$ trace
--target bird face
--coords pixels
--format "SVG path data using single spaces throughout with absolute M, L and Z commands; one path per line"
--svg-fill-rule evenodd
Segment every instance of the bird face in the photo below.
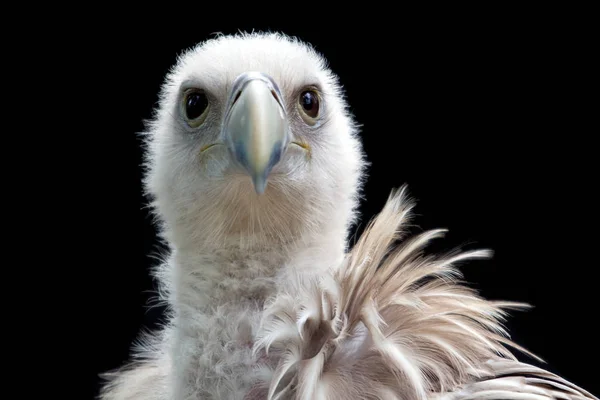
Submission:
M 275 167 L 279 176 L 283 174 L 286 167 L 303 167 L 299 159 L 292 159 L 294 154 L 298 155 L 298 148 L 303 156 L 310 160 L 310 146 L 303 137 L 302 131 L 291 129 L 285 99 L 279 87 L 272 77 L 260 71 L 248 71 L 238 75 L 231 85 L 221 113 L 222 117 L 218 128 L 213 130 L 218 133 L 214 142 L 206 143 L 200 150 L 201 156 L 217 146 L 225 146 L 227 154 L 221 154 L 228 162 L 228 170 L 218 171 L 222 175 L 238 173 L 247 174 L 257 194 L 264 194 L 269 176 Z M 182 110 L 183 118 L 190 127 L 197 127 L 202 124 L 209 107 L 208 96 L 200 89 L 193 87 L 183 95 Z M 314 126 L 319 120 L 320 103 L 317 88 L 307 87 L 300 94 L 298 100 L 298 113 L 308 126 Z
M 256 234 L 285 237 L 291 237 L 309 229 L 326 229 L 322 224 L 347 225 L 351 219 L 362 166 L 361 151 L 351 116 L 347 112 L 336 77 L 325 66 L 324 60 L 307 45 L 278 34 L 222 36 L 202 44 L 184 54 L 167 78 L 156 117 L 150 124 L 147 186 L 155 201 L 159 215 L 172 227 L 186 225 L 186 236 L 202 236 L 199 226 L 214 239 L 238 234 L 250 237 Z

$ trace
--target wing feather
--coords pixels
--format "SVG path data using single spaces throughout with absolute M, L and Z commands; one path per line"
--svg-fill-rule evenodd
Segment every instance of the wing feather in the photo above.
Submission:
M 509 311 L 528 309 L 528 304 L 486 300 L 462 283 L 457 265 L 465 261 L 490 257 L 492 253 L 488 250 L 466 251 L 456 250 L 447 254 L 426 255 L 424 250 L 432 240 L 442 237 L 446 230 L 433 230 L 408 238 L 404 229 L 414 205 L 406 196 L 406 185 L 398 191 L 394 191 L 382 211 L 368 226 L 340 267 L 323 274 L 298 277 L 295 291 L 285 290 L 275 296 L 269 303 L 256 346 L 258 351 L 268 344 L 295 356 L 283 358 L 270 388 L 269 400 L 276 396 L 283 371 L 292 371 L 286 388 L 287 398 L 340 400 L 347 399 L 457 400 L 476 399 L 598 399 L 569 382 L 542 369 L 518 362 L 509 346 L 542 361 L 512 341 L 502 324 Z

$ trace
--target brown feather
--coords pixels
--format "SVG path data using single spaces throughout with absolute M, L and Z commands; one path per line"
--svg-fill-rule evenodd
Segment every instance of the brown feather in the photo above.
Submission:
M 539 360 L 536 356 L 511 341 L 502 325 L 508 310 L 528 309 L 528 304 L 487 301 L 461 282 L 457 264 L 472 259 L 490 257 L 490 251 L 453 252 L 441 255 L 424 255 L 424 248 L 431 240 L 443 236 L 444 230 L 429 231 L 396 243 L 406 235 L 403 229 L 409 219 L 413 204 L 406 196 L 406 186 L 397 192 L 393 192 L 383 210 L 369 225 L 341 266 L 325 275 L 298 274 L 295 289 L 280 292 L 268 303 L 256 350 L 274 351 L 281 359 L 270 385 L 269 398 L 318 399 L 400 399 L 404 400 L 490 398 L 500 394 L 514 398 L 548 399 L 553 398 L 578 399 L 597 399 L 590 394 L 540 369 L 519 363 L 508 347 L 515 348 Z M 512 368 L 514 377 L 504 377 Z M 493 363 L 488 360 L 503 360 Z

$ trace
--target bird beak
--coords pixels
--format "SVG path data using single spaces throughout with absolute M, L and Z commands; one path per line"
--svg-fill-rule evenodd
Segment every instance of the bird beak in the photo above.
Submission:
M 255 190 L 259 194 L 264 193 L 268 178 L 273 168 L 280 160 L 290 141 L 287 117 L 279 89 L 273 80 L 267 75 L 256 72 L 248 72 L 237 77 L 230 92 L 225 114 L 223 129 L 224 140 L 227 144 L 234 158 L 247 172 L 251 177 Z

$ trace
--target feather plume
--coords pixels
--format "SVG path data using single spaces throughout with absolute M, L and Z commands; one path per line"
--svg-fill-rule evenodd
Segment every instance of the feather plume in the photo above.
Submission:
M 505 398 L 518 399 L 597 399 L 588 393 L 546 371 L 519 362 L 509 349 L 513 348 L 541 361 L 538 357 L 512 342 L 502 324 L 509 310 L 525 310 L 529 305 L 521 303 L 487 301 L 462 283 L 457 265 L 468 260 L 490 257 L 491 251 L 452 252 L 440 255 L 424 255 L 424 248 L 432 240 L 443 236 L 445 230 L 433 230 L 402 240 L 406 235 L 403 229 L 409 219 L 414 204 L 406 195 L 406 185 L 392 193 L 381 213 L 372 221 L 340 267 L 321 275 L 297 274 L 294 288 L 282 290 L 267 303 L 255 351 L 275 352 L 280 360 L 270 385 L 268 398 L 319 399 L 337 400 L 356 399 L 448 400 Z
M 548 400 L 552 399 L 575 400 L 584 400 L 597 399 L 597 397 L 559 376 L 541 368 L 524 363 L 501 359 L 496 359 L 485 362 L 489 372 L 489 376 L 463 385 L 455 391 L 448 393 L 440 393 L 432 399 L 437 400 L 474 400 L 501 399 L 508 398 L 516 400 Z

